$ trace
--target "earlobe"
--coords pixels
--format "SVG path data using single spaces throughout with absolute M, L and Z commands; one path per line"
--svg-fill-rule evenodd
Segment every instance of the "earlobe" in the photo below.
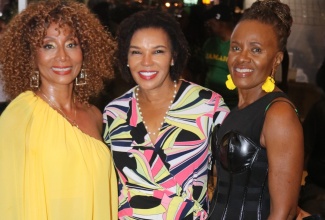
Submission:
M 275 62 L 276 66 L 279 66 L 281 63 L 283 59 L 283 52 L 278 52 L 278 54 L 276 56 Z

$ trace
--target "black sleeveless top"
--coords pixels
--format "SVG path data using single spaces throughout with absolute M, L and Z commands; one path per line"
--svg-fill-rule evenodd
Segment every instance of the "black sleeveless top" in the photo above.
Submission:
M 217 138 L 212 145 L 215 152 L 217 171 L 217 185 L 210 206 L 210 210 L 209 219 L 218 220 L 228 219 L 233 220 L 241 219 L 256 220 L 267 219 L 270 212 L 270 198 L 268 186 L 268 162 L 266 149 L 260 146 L 260 138 L 265 118 L 265 113 L 269 105 L 275 98 L 282 97 L 288 97 L 282 92 L 273 92 L 267 94 L 258 100 L 243 109 L 234 108 L 226 118 L 217 132 Z

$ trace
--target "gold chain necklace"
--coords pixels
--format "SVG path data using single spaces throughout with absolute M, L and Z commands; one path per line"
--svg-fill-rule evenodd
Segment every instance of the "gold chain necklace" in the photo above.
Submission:
M 74 126 L 78 128 L 79 128 L 78 125 L 75 120 L 76 120 L 77 114 L 77 110 L 76 105 L 75 105 L 74 112 L 74 117 L 75 119 L 73 120 L 66 115 L 51 99 L 50 100 L 40 88 L 39 90 L 40 94 L 47 100 L 49 105 L 54 109 L 58 110 L 59 113 L 68 121 L 73 125 L 71 126 Z M 73 103 L 75 104 L 75 99 L 73 97 Z
M 137 86 L 135 94 L 137 103 L 138 110 L 148 134 L 151 135 L 156 135 L 156 131 L 152 131 L 154 132 L 148 130 L 148 127 L 145 122 L 142 115 L 141 108 L 139 104 L 139 95 L 138 93 L 140 89 L 139 90 L 139 86 Z M 177 89 L 177 83 L 175 79 L 174 82 L 174 91 L 172 99 L 170 102 L 170 105 L 169 105 L 167 110 L 163 118 L 163 120 L 160 124 L 160 126 L 157 130 L 157 132 L 158 134 L 161 129 L 163 124 L 170 109 L 175 97 L 176 97 Z

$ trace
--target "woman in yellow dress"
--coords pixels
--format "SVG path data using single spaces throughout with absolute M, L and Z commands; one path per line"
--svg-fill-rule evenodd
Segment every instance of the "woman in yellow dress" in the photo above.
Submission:
M 95 95 L 102 89 L 102 78 L 113 76 L 112 55 L 116 46 L 111 37 L 83 4 L 70 1 L 50 0 L 31 4 L 11 21 L 1 40 L 0 50 L 1 78 L 4 83 L 4 92 L 13 99 L 0 118 L 0 219 L 13 220 L 41 220 L 45 219 L 64 220 L 112 220 L 117 219 L 117 183 L 110 152 L 102 140 L 102 114 L 96 107 L 88 103 L 90 96 Z

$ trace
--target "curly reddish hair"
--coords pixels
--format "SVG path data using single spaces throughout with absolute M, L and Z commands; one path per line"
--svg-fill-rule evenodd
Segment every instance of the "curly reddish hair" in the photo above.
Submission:
M 42 46 L 44 37 L 46 36 L 47 30 L 51 23 L 57 23 L 60 27 L 67 26 L 71 28 L 74 35 L 78 38 L 83 56 L 83 68 L 87 74 L 87 84 L 82 86 L 74 86 L 74 91 L 77 99 L 82 102 L 88 102 L 91 96 L 96 96 L 103 88 L 103 79 L 107 79 L 112 78 L 114 74 L 113 65 L 113 55 L 116 47 L 115 42 L 112 37 L 104 28 L 97 19 L 84 4 L 67 0 L 52 0 L 48 1 L 40 1 L 29 4 L 27 8 L 11 20 L 7 28 L 0 41 L 0 64 L 2 67 L 1 79 L 4 84 L 4 92 L 8 95 L 10 99 L 13 99 L 21 93 L 27 90 L 36 90 L 30 87 L 30 77 L 36 69 L 35 60 L 36 50 Z

